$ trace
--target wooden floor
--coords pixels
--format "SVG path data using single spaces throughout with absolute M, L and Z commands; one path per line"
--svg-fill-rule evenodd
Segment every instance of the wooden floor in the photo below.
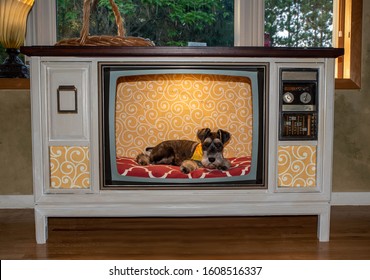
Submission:
M 331 219 L 331 240 L 327 243 L 320 243 L 316 238 L 317 217 L 313 216 L 287 217 L 240 217 L 218 218 L 49 218 L 49 238 L 47 244 L 37 245 L 35 241 L 33 209 L 14 210 L 8 209 L 0 211 L 0 259 L 138 259 L 286 259 L 370 259 L 370 206 L 362 207 L 333 207 Z

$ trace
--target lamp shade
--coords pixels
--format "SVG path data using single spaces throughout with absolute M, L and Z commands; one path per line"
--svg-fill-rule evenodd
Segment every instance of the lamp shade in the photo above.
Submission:
M 0 42 L 6 49 L 12 48 L 17 49 L 24 44 L 26 29 L 27 16 L 34 3 L 34 0 L 0 0 Z

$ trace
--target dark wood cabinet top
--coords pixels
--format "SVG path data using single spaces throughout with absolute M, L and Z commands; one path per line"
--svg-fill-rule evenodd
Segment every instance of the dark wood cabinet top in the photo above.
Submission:
M 112 47 L 100 46 L 96 47 L 72 46 L 25 46 L 21 48 L 21 52 L 28 56 L 51 56 L 74 57 L 133 57 L 131 56 L 152 57 L 201 57 L 279 57 L 302 58 L 335 58 L 344 54 L 344 49 L 340 48 L 302 48 L 268 47 Z

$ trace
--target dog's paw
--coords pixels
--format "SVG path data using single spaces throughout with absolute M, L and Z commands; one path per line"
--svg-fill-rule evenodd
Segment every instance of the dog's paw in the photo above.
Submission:
M 150 164 L 150 160 L 149 155 L 142 153 L 140 154 L 136 157 L 136 161 L 138 164 L 143 166 L 148 165 Z
M 192 160 L 186 160 L 184 161 L 183 161 L 180 167 L 180 171 L 185 174 L 189 174 L 190 173 L 198 168 L 198 166 L 196 162 Z
M 226 160 L 225 160 L 224 164 L 218 167 L 219 170 L 226 171 L 230 169 L 231 165 L 230 161 Z
M 181 166 L 180 167 L 180 171 L 185 174 L 189 174 L 191 172 L 187 167 Z

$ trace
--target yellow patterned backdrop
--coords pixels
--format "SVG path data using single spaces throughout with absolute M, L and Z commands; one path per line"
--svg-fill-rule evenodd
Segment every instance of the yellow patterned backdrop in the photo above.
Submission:
M 293 146 L 279 146 L 278 151 L 278 186 L 283 187 L 312 187 L 316 186 L 316 146 Z
M 65 146 L 49 146 L 50 166 L 50 188 L 57 189 L 70 189 L 74 188 L 83 189 L 90 188 L 90 172 L 89 147 L 79 147 L 75 146 L 71 147 Z
M 147 75 L 120 77 L 117 82 L 116 113 L 115 117 L 116 147 L 117 156 L 135 157 L 147 147 L 154 146 L 163 140 L 176 139 L 185 139 L 196 140 L 196 132 L 200 129 L 206 127 L 213 129 L 223 129 L 232 133 L 232 139 L 225 149 L 225 157 L 233 157 L 250 156 L 252 149 L 252 126 L 253 122 L 251 85 L 250 78 L 208 74 L 156 74 L 154 75 Z

